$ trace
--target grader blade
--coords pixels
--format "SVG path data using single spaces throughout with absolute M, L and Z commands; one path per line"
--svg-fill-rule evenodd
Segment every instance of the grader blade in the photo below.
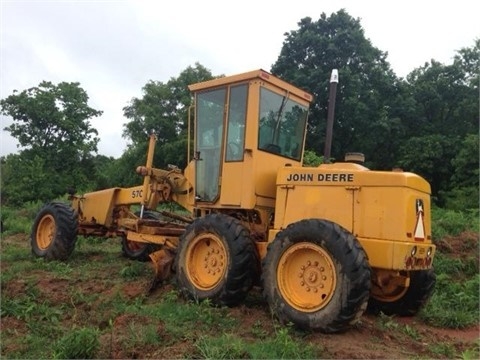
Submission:
M 150 254 L 149 256 L 152 261 L 153 266 L 155 274 L 150 286 L 149 292 L 153 291 L 157 286 L 165 280 L 170 277 L 172 270 L 172 265 L 174 258 L 174 254 L 170 251 L 165 249 L 161 249 Z

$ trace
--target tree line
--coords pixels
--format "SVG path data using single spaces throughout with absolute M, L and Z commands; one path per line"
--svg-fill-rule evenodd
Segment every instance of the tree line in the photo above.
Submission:
M 435 205 L 456 209 L 479 209 L 479 97 L 480 39 L 475 39 L 471 47 L 457 50 L 451 64 L 443 64 L 433 59 L 410 72 L 405 78 L 396 77 L 387 60 L 388 54 L 375 47 L 365 36 L 359 19 L 354 19 L 344 9 L 327 16 L 324 12 L 317 21 L 307 17 L 300 20 L 297 29 L 287 32 L 279 55 L 269 72 L 313 94 L 306 140 L 306 164 L 320 160 L 325 139 L 330 71 L 337 68 L 341 77 L 337 90 L 332 152 L 332 160 L 342 160 L 346 152 L 363 152 L 366 157 L 366 166 L 372 169 L 387 170 L 397 167 L 420 174 L 430 182 Z M 164 168 L 169 164 L 186 167 L 187 113 L 193 99 L 186 85 L 219 77 L 198 62 L 165 82 L 150 80 L 142 89 L 142 96 L 131 100 L 123 109 L 126 121 L 122 136 L 130 141 L 128 147 L 117 160 L 97 153 L 98 133 L 91 125 L 90 119 L 103 113 L 88 106 L 88 96 L 78 83 L 53 83 L 44 81 L 35 87 L 14 93 L 0 101 L 1 113 L 12 118 L 14 123 L 4 129 L 17 139 L 23 150 L 1 158 L 1 187 L 2 203 L 16 205 L 31 201 L 47 201 L 64 194 L 68 188 L 87 191 L 117 186 L 132 186 L 143 181 L 134 171 L 135 167 L 145 162 L 148 135 L 153 131 L 159 136 L 154 161 L 156 167 Z

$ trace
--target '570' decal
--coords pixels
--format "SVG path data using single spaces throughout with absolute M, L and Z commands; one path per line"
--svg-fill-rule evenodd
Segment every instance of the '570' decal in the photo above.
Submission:
M 143 195 L 143 190 L 132 190 L 132 198 L 141 198 Z

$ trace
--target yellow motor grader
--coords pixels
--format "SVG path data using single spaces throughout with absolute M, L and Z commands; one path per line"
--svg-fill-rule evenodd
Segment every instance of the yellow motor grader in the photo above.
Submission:
M 179 288 L 187 297 L 198 300 L 208 299 L 218 305 L 233 306 L 242 302 L 253 286 L 260 286 L 266 301 L 280 321 L 305 329 L 330 333 L 345 330 L 355 323 L 366 309 L 387 314 L 414 315 L 427 300 L 436 284 L 432 264 L 435 251 L 431 236 L 430 205 L 430 186 L 424 179 L 410 172 L 370 170 L 354 159 L 311 167 L 302 167 L 308 110 L 312 95 L 262 70 L 258 70 L 189 85 L 194 95 L 194 116 L 189 116 L 189 128 L 195 135 L 188 145 L 188 165 L 183 171 L 174 166 L 164 169 L 153 168 L 155 136 L 151 135 L 146 163 L 135 170 L 144 178 L 143 184 L 130 188 L 113 188 L 80 195 L 71 194 L 71 205 L 53 201 L 42 208 L 34 221 L 31 238 L 33 253 L 40 258 L 66 260 L 74 249 L 77 236 L 121 237 L 123 253 L 133 259 L 152 259 L 159 280 L 174 276 Z M 187 215 L 157 210 L 160 203 L 178 203 L 188 211 Z

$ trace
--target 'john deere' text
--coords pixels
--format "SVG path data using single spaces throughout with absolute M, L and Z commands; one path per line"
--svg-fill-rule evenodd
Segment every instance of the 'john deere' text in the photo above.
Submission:
M 326 173 L 318 174 L 304 173 L 300 174 L 294 173 L 292 174 L 288 174 L 286 181 L 309 181 L 314 182 L 312 181 L 331 182 L 353 182 L 354 178 L 354 174 L 348 173 L 340 173 L 342 174 L 334 173 Z

